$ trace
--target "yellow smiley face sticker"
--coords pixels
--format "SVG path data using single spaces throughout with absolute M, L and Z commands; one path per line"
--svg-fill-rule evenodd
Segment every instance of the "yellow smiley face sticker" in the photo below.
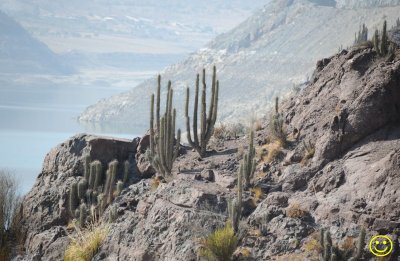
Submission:
M 393 244 L 391 239 L 387 236 L 379 235 L 377 235 L 370 240 L 369 245 L 370 252 L 374 255 L 378 257 L 383 257 L 388 255 L 392 252 L 393 248 Z

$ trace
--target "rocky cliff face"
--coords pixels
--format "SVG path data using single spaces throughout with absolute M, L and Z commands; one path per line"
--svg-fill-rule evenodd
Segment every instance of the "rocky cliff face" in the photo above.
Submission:
M 178 112 L 183 111 L 184 106 L 183 101 L 186 86 L 194 86 L 196 73 L 201 71 L 204 66 L 210 70 L 212 65 L 216 65 L 220 82 L 221 102 L 220 120 L 239 120 L 253 111 L 262 114 L 264 109 L 269 103 L 271 98 L 289 89 L 295 84 L 301 84 L 307 81 L 307 76 L 312 74 L 315 61 L 328 56 L 337 51 L 340 46 L 350 46 L 354 40 L 354 33 L 358 31 L 361 24 L 365 23 L 372 33 L 376 28 L 381 28 L 384 19 L 388 20 L 389 27 L 393 25 L 398 17 L 399 11 L 398 1 L 392 1 L 390 7 L 385 3 L 390 1 L 369 1 L 369 5 L 359 5 L 367 1 L 315 1 L 297 0 L 293 1 L 283 0 L 270 1 L 260 10 L 244 22 L 232 30 L 217 37 L 204 48 L 196 52 L 180 63 L 168 67 L 162 74 L 165 84 L 170 78 L 174 88 Z M 80 122 L 94 121 L 99 122 L 121 122 L 130 123 L 132 118 L 145 121 L 149 112 L 150 94 L 155 91 L 156 79 L 155 77 L 136 87 L 131 91 L 100 101 L 96 104 L 87 108 L 80 116 Z
M 251 256 L 244 259 L 237 252 L 235 260 L 269 260 L 279 258 L 283 260 L 314 260 L 319 257 L 318 248 L 310 249 L 307 245 L 323 227 L 330 231 L 335 245 L 341 247 L 359 235 L 362 228 L 367 231 L 366 241 L 378 233 L 391 235 L 396 248 L 399 243 L 396 234 L 400 228 L 400 175 L 400 49 L 393 55 L 381 57 L 367 45 L 344 50 L 334 56 L 319 61 L 309 84 L 301 93 L 286 100 L 283 104 L 286 128 L 291 138 L 275 159 L 268 163 L 260 161 L 255 175 L 254 186 L 261 188 L 264 194 L 258 202 L 251 191 L 244 192 L 244 214 L 242 218 L 239 249 L 247 248 Z M 123 190 L 112 205 L 117 212 L 109 233 L 94 260 L 196 260 L 200 239 L 224 224 L 227 218 L 227 200 L 234 195 L 235 180 L 241 154 L 239 148 L 247 144 L 247 136 L 225 141 L 222 150 L 211 152 L 207 158 L 200 160 L 194 151 L 184 147 L 173 169 L 174 179 L 154 187 L 149 179 L 144 178 L 136 182 L 142 175 L 143 161 L 131 172 L 133 184 Z M 69 241 L 67 225 L 68 221 L 62 213 L 66 206 L 66 196 L 69 184 L 82 178 L 82 155 L 90 150 L 93 159 L 98 159 L 104 164 L 116 157 L 118 161 L 140 159 L 148 144 L 148 137 L 132 141 L 107 139 L 80 135 L 60 145 L 49 153 L 34 188 L 26 197 L 23 209 L 24 223 L 27 228 L 26 255 L 17 260 L 60 260 Z M 267 120 L 254 137 L 258 150 L 271 139 Z M 315 147 L 315 152 L 308 161 L 303 160 L 305 152 L 304 143 Z M 366 244 L 362 246 L 364 260 L 373 260 Z M 395 261 L 398 255 L 395 247 L 390 259 Z M 102 218 L 107 219 L 109 208 Z M 356 248 L 350 244 L 351 250 Z

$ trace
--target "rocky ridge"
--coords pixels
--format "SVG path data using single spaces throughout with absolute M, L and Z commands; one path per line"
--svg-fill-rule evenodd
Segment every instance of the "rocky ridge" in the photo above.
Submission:
M 289 138 L 287 144 L 270 163 L 260 160 L 253 182 L 255 187 L 261 188 L 264 195 L 256 200 L 253 192 L 246 191 L 244 197 L 244 212 L 241 224 L 240 245 L 235 260 L 290 260 L 297 257 L 301 260 L 317 260 L 319 251 L 307 249 L 307 245 L 322 228 L 330 230 L 334 243 L 340 246 L 351 238 L 357 237 L 363 227 L 367 232 L 367 240 L 377 233 L 391 235 L 396 246 L 400 225 L 399 185 L 400 179 L 400 50 L 396 49 L 395 54 L 381 58 L 369 45 L 354 47 L 319 61 L 308 86 L 298 94 L 287 99 L 281 106 Z M 133 141 L 78 135 L 58 146 L 47 155 L 42 170 L 32 191 L 26 196 L 23 207 L 23 222 L 28 230 L 25 245 L 26 253 L 15 260 L 60 260 L 69 241 L 68 221 L 62 213 L 66 208 L 67 201 L 65 197 L 71 183 L 82 178 L 82 157 L 87 153 L 104 164 L 115 158 L 121 162 L 128 159 L 136 168 L 131 170 L 131 185 L 123 190 L 102 217 L 106 220 L 111 207 L 116 208 L 117 216 L 111 224 L 110 231 L 94 260 L 197 260 L 198 241 L 227 220 L 227 200 L 235 195 L 234 187 L 239 162 L 242 156 L 239 150 L 247 145 L 247 137 L 232 138 L 224 141 L 221 148 L 210 152 L 208 157 L 202 160 L 189 147 L 183 147 L 173 170 L 174 179 L 159 183 L 158 187 L 152 186 L 151 173 L 142 157 L 148 145 L 148 135 Z M 255 136 L 258 151 L 272 141 L 267 119 Z M 309 160 L 304 160 L 304 143 L 314 147 L 315 151 Z M 365 244 L 363 254 L 364 260 L 374 260 Z M 243 247 L 249 250 L 251 257 L 241 257 L 240 251 Z M 397 260 L 396 247 L 390 259 Z

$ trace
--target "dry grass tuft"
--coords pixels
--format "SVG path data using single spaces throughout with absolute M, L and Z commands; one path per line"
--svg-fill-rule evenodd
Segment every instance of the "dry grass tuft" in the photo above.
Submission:
M 311 254 L 318 253 L 322 253 L 323 248 L 322 247 L 320 243 L 317 239 L 313 238 L 309 240 L 303 245 L 304 252 L 305 251 L 307 253 L 313 253 Z
M 151 190 L 153 190 L 153 191 L 157 189 L 161 182 L 161 180 L 159 176 L 153 176 L 150 182 Z
M 91 224 L 87 229 L 82 230 L 77 226 L 75 226 L 76 234 L 71 237 L 71 241 L 66 250 L 64 254 L 64 261 L 87 261 L 92 260 L 93 256 L 97 253 L 100 247 L 108 233 L 109 229 L 108 225 L 100 224 Z
M 253 199 L 252 199 L 255 206 L 257 206 L 258 203 L 264 198 L 264 194 L 263 190 L 259 187 L 254 187 L 256 188 L 252 188 L 251 191 L 253 195 Z
M 254 131 L 258 131 L 262 129 L 262 123 L 260 119 L 256 119 L 253 125 L 253 127 Z
M 250 249 L 246 247 L 242 247 L 238 248 L 235 252 L 235 256 L 239 258 L 248 258 L 252 256 Z
M 301 254 L 291 253 L 293 254 L 288 254 L 281 256 L 274 257 L 272 260 L 279 261 L 301 261 L 305 260 Z
M 286 215 L 289 217 L 294 218 L 300 218 L 304 217 L 309 213 L 303 209 L 300 205 L 300 204 L 296 202 L 291 204 L 290 204 L 286 211 Z
M 277 139 L 268 144 L 262 146 L 258 151 L 258 156 L 263 162 L 270 163 L 281 153 L 283 146 L 280 140 Z

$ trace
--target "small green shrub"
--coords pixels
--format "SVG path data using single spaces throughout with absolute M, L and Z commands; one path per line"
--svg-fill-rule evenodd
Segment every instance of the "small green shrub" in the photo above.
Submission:
M 232 256 L 236 248 L 238 243 L 238 239 L 230 222 L 227 222 L 225 227 L 216 230 L 207 237 L 206 239 L 202 240 L 202 246 L 200 251 L 200 255 L 209 259 L 209 260 L 222 261 L 228 261 L 232 260 Z

